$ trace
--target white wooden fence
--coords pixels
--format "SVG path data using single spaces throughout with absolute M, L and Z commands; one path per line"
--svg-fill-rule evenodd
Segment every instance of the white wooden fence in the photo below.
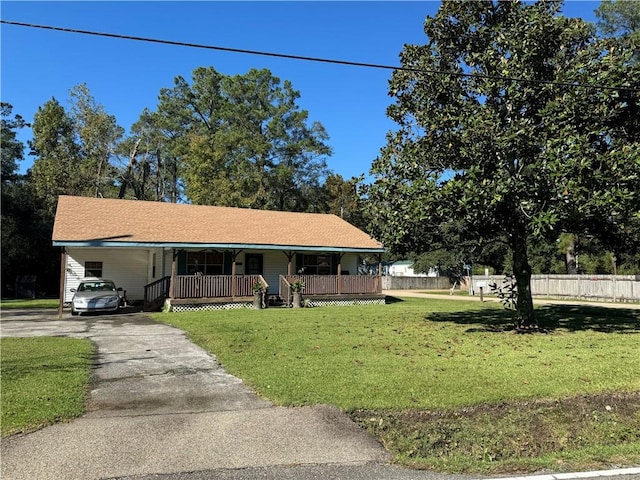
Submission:
M 444 276 L 440 277 L 415 277 L 393 276 L 382 276 L 382 290 L 401 290 L 422 289 L 426 290 L 443 289 L 451 288 L 451 283 L 448 277 Z
M 532 275 L 531 282 L 532 295 L 537 296 L 546 296 L 558 298 L 570 298 L 620 302 L 631 301 L 640 301 L 640 275 Z M 504 276 L 494 275 L 492 276 L 473 276 L 472 281 L 474 290 L 477 295 L 482 284 L 484 293 L 491 293 L 488 285 L 495 283 L 499 286 L 503 285 Z

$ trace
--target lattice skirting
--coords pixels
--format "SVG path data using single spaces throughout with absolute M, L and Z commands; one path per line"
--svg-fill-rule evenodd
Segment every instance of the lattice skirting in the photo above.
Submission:
M 175 312 L 202 311 L 227 310 L 232 309 L 254 308 L 251 302 L 233 302 L 231 303 L 189 304 L 174 304 L 170 305 L 170 311 Z
M 174 304 L 166 301 L 164 311 L 180 312 L 197 311 L 210 311 L 249 308 L 253 308 L 253 303 L 244 301 L 238 302 L 210 303 L 180 303 Z M 304 306 L 309 307 L 336 306 L 373 305 L 385 305 L 385 298 L 343 298 L 303 298 Z
M 314 298 L 312 299 L 303 299 L 305 306 L 313 307 L 330 306 L 343 306 L 366 305 L 385 305 L 385 298 L 374 298 L 358 299 L 354 298 L 346 299 L 324 299 Z

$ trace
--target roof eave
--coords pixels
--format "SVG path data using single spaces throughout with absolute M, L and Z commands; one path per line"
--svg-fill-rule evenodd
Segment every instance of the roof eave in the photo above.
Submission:
M 382 247 L 353 247 L 319 246 L 285 245 L 263 244 L 216 243 L 150 242 L 125 242 L 94 240 L 79 241 L 53 240 L 53 246 L 60 247 L 91 247 L 114 248 L 165 248 L 188 249 L 228 249 L 251 250 L 277 250 L 300 251 L 312 251 L 316 252 L 327 251 L 345 253 L 384 253 L 386 250 Z

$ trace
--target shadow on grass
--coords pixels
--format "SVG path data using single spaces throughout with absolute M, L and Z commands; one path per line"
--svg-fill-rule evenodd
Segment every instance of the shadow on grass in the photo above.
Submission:
M 385 303 L 388 304 L 392 304 L 400 302 L 404 302 L 404 300 L 400 298 L 392 296 L 386 295 L 385 298 Z
M 536 319 L 540 327 L 546 331 L 562 330 L 573 331 L 580 331 L 589 330 L 606 333 L 640 333 L 640 310 L 585 306 L 581 305 L 546 305 L 535 310 Z M 425 319 L 436 322 L 448 322 L 469 326 L 467 332 L 502 332 L 515 330 L 513 313 L 507 310 L 495 310 L 468 310 L 457 312 L 440 312 L 429 314 Z
M 40 379 L 43 374 L 68 374 L 84 370 L 88 363 L 90 366 L 95 359 L 94 353 L 80 354 L 68 357 L 62 361 L 55 355 L 45 355 L 35 356 L 26 360 L 24 358 L 3 360 L 3 380 L 27 379 L 32 376 L 36 376 Z

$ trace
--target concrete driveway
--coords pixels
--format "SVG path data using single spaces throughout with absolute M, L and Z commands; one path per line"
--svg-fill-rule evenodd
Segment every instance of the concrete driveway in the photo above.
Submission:
M 388 455 L 382 447 L 338 410 L 327 406 L 296 408 L 276 407 L 260 398 L 237 378 L 226 373 L 214 357 L 188 340 L 182 331 L 153 321 L 142 313 L 75 317 L 66 315 L 59 321 L 55 311 L 4 310 L 1 315 L 1 336 L 65 336 L 91 339 L 98 348 L 86 415 L 69 423 L 58 424 L 30 434 L 10 437 L 2 440 L 2 460 L 1 475 L 2 479 L 95 479 L 142 475 L 300 465 L 357 465 L 386 463 Z

